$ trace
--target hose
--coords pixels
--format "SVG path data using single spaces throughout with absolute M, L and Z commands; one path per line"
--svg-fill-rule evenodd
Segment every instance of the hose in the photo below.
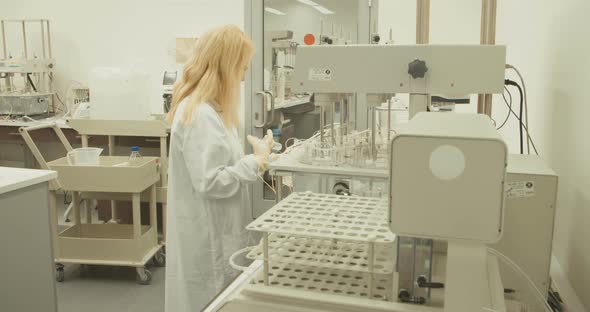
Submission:
M 237 264 L 236 264 L 234 260 L 237 256 L 247 252 L 249 252 L 257 247 L 257 245 L 253 246 L 250 246 L 239 250 L 232 254 L 229 259 L 229 263 L 232 268 L 236 270 L 241 271 L 243 272 L 248 270 L 250 268 L 248 267 L 241 266 Z
M 529 284 L 534 291 L 536 296 L 542 301 L 547 312 L 554 312 L 546 300 L 542 293 L 528 275 L 514 262 L 509 258 L 500 252 L 492 248 L 488 247 L 488 252 L 502 260 L 506 264 L 523 277 Z

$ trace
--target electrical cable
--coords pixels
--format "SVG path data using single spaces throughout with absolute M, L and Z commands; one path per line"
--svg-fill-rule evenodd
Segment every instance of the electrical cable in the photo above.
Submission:
M 275 194 L 276 194 L 276 192 L 275 188 L 267 183 L 262 176 L 258 175 L 258 176 L 266 186 L 270 188 L 271 191 Z
M 537 156 L 538 155 L 539 155 L 538 151 L 530 134 L 527 127 L 525 126 L 524 125 L 522 121 L 514 111 L 511 107 L 509 107 L 510 111 L 516 118 L 524 128 L 526 132 L 528 138 L 530 139 L 531 143 L 532 146 Z M 507 101 L 506 100 L 505 102 L 508 107 L 509 105 Z M 505 89 L 507 90 L 506 87 Z
M 508 85 L 517 87 L 520 95 L 519 119 L 521 121 L 519 129 L 520 137 L 520 154 L 524 154 L 524 137 L 523 133 L 524 123 L 522 122 L 523 118 L 524 102 L 524 98 L 523 91 L 519 84 L 509 79 L 505 79 L 505 85 Z
M 505 255 L 498 251 L 492 248 L 487 247 L 488 252 L 495 256 L 501 260 L 506 264 L 512 268 L 515 272 L 521 275 L 529 284 L 534 291 L 536 296 L 543 304 L 545 308 L 549 312 L 553 312 L 551 307 L 545 298 L 543 294 L 537 287 L 530 277 L 524 272 L 520 266 L 519 266 L 513 261 Z
M 496 129 L 498 130 L 502 129 L 510 118 L 511 114 L 510 110 L 512 109 L 513 100 L 512 95 L 509 90 L 505 88 L 505 91 L 507 91 L 509 95 L 510 100 L 509 103 L 509 107 L 507 115 L 503 123 Z M 504 92 L 502 95 L 504 99 L 505 102 L 508 103 L 508 100 L 507 102 Z
M 30 76 L 30 73 L 27 73 L 26 76 L 27 80 L 35 92 L 37 92 L 37 89 Z
M 521 82 L 523 88 L 524 96 L 525 116 L 525 122 L 524 122 L 526 127 L 529 128 L 528 111 L 529 113 L 528 105 L 528 101 L 527 90 L 525 82 L 523 77 L 520 72 L 515 66 L 508 64 L 507 63 L 506 67 L 515 71 Z M 527 138 L 527 153 L 530 154 L 530 142 Z

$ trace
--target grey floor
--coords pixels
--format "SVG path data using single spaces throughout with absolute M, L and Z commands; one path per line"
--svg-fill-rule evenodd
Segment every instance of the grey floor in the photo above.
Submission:
M 149 268 L 152 273 L 152 281 L 150 285 L 141 286 L 135 282 L 135 268 L 92 266 L 66 265 L 65 270 L 65 281 L 57 284 L 58 306 L 60 312 L 99 312 L 116 312 L 120 311 L 131 312 L 164 312 L 164 307 L 165 268 L 153 267 Z M 65 206 L 60 209 L 60 226 L 68 226 L 62 217 L 65 210 Z M 93 222 L 97 222 L 96 210 L 93 210 Z M 86 213 L 82 210 L 82 221 Z M 58 198 L 59 202 L 63 203 L 62 199 Z

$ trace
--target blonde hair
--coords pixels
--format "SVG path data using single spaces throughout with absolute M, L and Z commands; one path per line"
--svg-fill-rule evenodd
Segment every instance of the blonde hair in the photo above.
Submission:
M 175 85 L 170 110 L 167 117 L 169 123 L 173 121 L 179 105 L 185 98 L 191 97 L 181 117 L 184 124 L 190 123 L 197 105 L 208 102 L 213 102 L 220 105 L 222 118 L 226 127 L 238 126 L 238 107 L 240 92 L 240 85 L 244 72 L 247 68 L 254 53 L 254 47 L 251 40 L 235 25 L 227 25 L 209 31 L 197 40 L 193 55 L 185 65 L 182 79 Z

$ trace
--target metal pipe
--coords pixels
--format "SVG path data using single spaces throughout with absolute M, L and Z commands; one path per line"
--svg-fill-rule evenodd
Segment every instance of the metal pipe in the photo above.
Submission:
M 391 97 L 389 97 L 388 102 L 388 111 L 387 118 L 388 116 L 387 125 L 387 144 L 388 146 L 391 139 L 391 134 L 390 136 L 391 130 Z
M 495 45 L 496 28 L 496 24 L 497 0 L 482 0 L 481 21 L 480 39 L 480 43 L 486 45 Z M 486 114 L 491 117 L 492 111 L 492 94 L 479 94 L 478 97 L 478 113 L 482 114 Z
M 45 26 L 43 21 L 41 21 L 40 24 L 41 28 L 41 32 L 42 48 L 42 55 L 45 60 L 46 57 L 46 51 L 45 34 Z
M 22 23 L 22 26 L 23 42 L 24 53 L 25 59 L 28 59 L 27 45 L 27 41 L 26 30 L 25 21 L 23 19 Z
M 0 27 L 2 36 L 3 48 L 3 55 L 4 59 L 8 59 L 7 48 L 5 30 L 5 21 L 3 20 L 1 21 L 0 22 Z
M 429 34 L 430 4 L 430 0 L 417 0 L 417 16 L 416 39 L 416 44 L 425 44 L 429 43 Z
M 269 254 L 268 250 L 269 246 L 268 239 L 268 232 L 264 232 L 263 237 L 263 270 L 264 274 L 263 275 L 264 285 L 267 286 L 269 285 Z
M 47 41 L 48 46 L 49 58 L 52 58 L 51 38 L 50 25 L 49 20 L 46 20 L 47 28 Z
M 375 245 L 374 241 L 369 242 L 368 259 L 368 272 L 369 270 L 368 279 L 368 286 L 369 298 L 373 298 L 373 291 L 374 271 L 374 262 L 375 256 L 374 258 L 375 250 Z
M 330 116 L 331 128 L 331 132 L 332 144 L 335 145 L 336 145 L 336 141 L 335 122 L 335 101 L 331 101 L 330 104 Z
M 369 108 L 370 114 L 372 115 L 371 120 L 371 151 L 373 159 L 373 161 L 376 161 L 377 156 L 376 143 L 376 137 L 377 133 L 376 128 L 376 111 L 375 106 L 373 106 Z
M 481 20 L 480 39 L 480 44 L 486 44 L 487 40 L 487 30 L 486 32 L 488 21 L 487 23 L 488 13 L 487 15 L 488 7 L 488 0 L 482 0 Z
M 276 203 L 279 203 L 283 198 L 282 189 L 283 181 L 283 177 L 279 175 L 277 177 L 276 196 Z
M 344 137 L 345 133 L 344 131 L 345 119 L 346 117 L 344 111 L 345 110 L 344 106 L 344 99 L 341 95 L 338 101 L 339 110 L 340 118 L 340 145 L 343 145 L 344 141 Z
M 324 103 L 320 103 L 320 142 L 323 143 L 324 143 L 325 120 L 325 116 Z

